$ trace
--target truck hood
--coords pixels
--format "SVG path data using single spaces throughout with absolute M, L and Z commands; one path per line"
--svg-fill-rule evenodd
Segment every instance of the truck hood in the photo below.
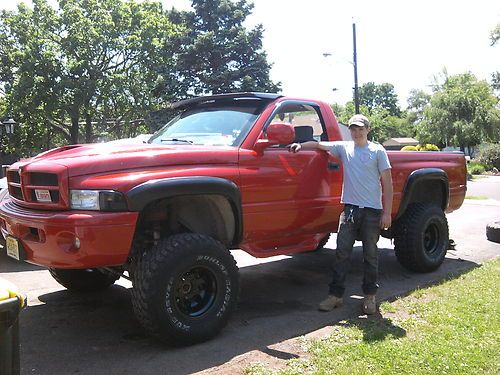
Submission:
M 44 164 L 56 164 L 64 166 L 68 169 L 68 176 L 70 177 L 116 171 L 176 165 L 225 164 L 236 164 L 238 159 L 238 148 L 227 146 L 168 145 L 164 145 L 140 143 L 111 143 L 73 145 L 56 148 L 40 154 L 32 158 L 15 163 L 12 167 L 17 167 L 32 166 L 41 171 Z

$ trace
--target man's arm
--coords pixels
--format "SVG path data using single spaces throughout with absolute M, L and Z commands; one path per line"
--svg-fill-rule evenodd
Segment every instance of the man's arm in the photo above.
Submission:
M 319 149 L 325 151 L 329 151 L 331 147 L 327 145 L 322 142 L 308 141 L 307 142 L 301 143 L 292 143 L 289 147 L 290 151 L 295 153 L 301 150 L 302 149 Z
M 382 200 L 383 206 L 382 216 L 381 218 L 380 227 L 383 229 L 391 227 L 391 221 L 392 221 L 391 217 L 393 196 L 393 191 L 392 176 L 391 169 L 390 168 L 383 170 L 380 174 L 383 192 Z

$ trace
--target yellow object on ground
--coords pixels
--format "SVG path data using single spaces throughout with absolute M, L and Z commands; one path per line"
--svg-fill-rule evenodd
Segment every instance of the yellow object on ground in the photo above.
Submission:
M 0 289 L 0 301 L 3 300 L 10 298 L 10 294 L 8 290 L 6 289 Z
M 2 300 L 6 300 L 6 299 L 18 297 L 20 302 L 21 307 L 25 307 L 25 297 L 14 284 L 4 279 L 0 278 L 0 301 Z

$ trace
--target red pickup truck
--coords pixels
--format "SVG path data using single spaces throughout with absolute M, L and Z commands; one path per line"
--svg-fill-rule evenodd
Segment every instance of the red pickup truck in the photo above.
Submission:
M 331 232 L 336 231 L 341 210 L 342 163 L 323 151 L 311 150 L 291 153 L 286 146 L 292 142 L 342 140 L 341 131 L 331 107 L 324 102 L 264 93 L 236 93 L 193 98 L 173 104 L 179 114 L 145 142 L 74 145 L 57 148 L 13 164 L 7 171 L 9 198 L 0 205 L 0 222 L 8 256 L 47 267 L 54 278 L 69 290 L 90 291 L 108 287 L 123 275 L 133 281 L 132 302 L 137 318 L 149 333 L 170 344 L 188 344 L 212 338 L 223 327 L 237 304 L 239 285 L 238 269 L 229 249 L 241 249 L 256 257 L 314 251 L 325 244 Z M 466 189 L 466 168 L 463 154 L 439 152 L 389 152 L 394 182 L 393 229 L 384 235 L 394 238 L 396 255 L 402 265 L 413 271 L 426 272 L 436 269 L 443 262 L 449 242 L 445 213 L 458 209 L 463 202 Z

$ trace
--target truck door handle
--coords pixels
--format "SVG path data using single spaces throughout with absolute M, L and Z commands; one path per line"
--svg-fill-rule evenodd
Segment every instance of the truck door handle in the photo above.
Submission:
M 330 170 L 339 170 L 340 168 L 340 164 L 335 162 L 328 162 L 327 167 Z

